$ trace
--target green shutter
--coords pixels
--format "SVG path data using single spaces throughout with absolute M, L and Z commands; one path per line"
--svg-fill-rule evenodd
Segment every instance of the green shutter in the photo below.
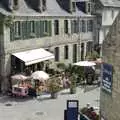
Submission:
M 40 37 L 43 37 L 44 35 L 44 21 L 40 21 Z
M 31 30 L 31 25 L 30 21 L 27 21 L 27 31 L 26 35 L 27 33 L 27 38 L 30 38 Z
M 27 38 L 27 26 L 26 21 L 22 21 L 22 38 L 25 39 Z
M 48 30 L 49 36 L 52 36 L 52 22 L 50 21 L 48 21 L 48 25 L 49 29 Z
M 15 40 L 14 35 L 14 22 L 10 27 L 10 41 L 14 41 Z
M 39 21 L 37 21 L 35 22 L 36 30 L 35 28 L 37 38 L 38 38 L 40 33 L 39 30 L 40 32 L 39 28 L 40 24 Z

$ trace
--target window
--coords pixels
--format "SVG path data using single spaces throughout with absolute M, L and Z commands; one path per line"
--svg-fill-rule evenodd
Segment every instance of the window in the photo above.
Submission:
M 72 2 L 72 11 L 75 12 L 76 10 L 76 3 L 74 2 Z
M 44 33 L 48 33 L 48 29 L 49 29 L 48 25 L 48 21 L 46 19 L 44 22 Z
M 77 44 L 74 44 L 73 47 L 73 63 L 77 62 Z
M 14 5 L 17 6 L 18 4 L 18 0 L 14 0 Z
M 82 20 L 82 32 L 86 32 L 86 21 L 84 20 Z
M 93 52 L 92 51 L 92 45 L 93 45 L 91 41 L 90 41 L 88 42 L 87 43 L 86 52 L 89 53 Z
M 30 31 L 31 33 L 35 33 L 35 23 L 36 22 L 32 21 L 30 23 Z
M 67 33 L 68 33 L 68 20 L 64 20 L 64 32 Z
M 64 58 L 67 59 L 68 59 L 69 49 L 68 50 L 68 45 L 64 46 Z
M 90 13 L 91 11 L 91 5 L 92 4 L 88 3 L 87 8 L 87 12 Z
M 14 31 L 15 29 L 15 36 L 17 36 L 17 37 L 21 35 L 21 32 L 20 21 L 16 21 L 14 25 L 16 25 L 13 27 L 15 27 Z
M 55 50 L 55 61 L 59 61 L 59 47 L 56 47 Z
M 58 35 L 59 33 L 59 22 L 60 21 L 56 20 L 54 22 L 54 29 L 55 35 Z
M 93 21 L 92 20 L 88 20 L 87 23 L 87 30 L 88 32 L 92 32 L 93 30 Z
M 82 43 L 81 46 L 81 60 L 84 60 L 84 43 Z

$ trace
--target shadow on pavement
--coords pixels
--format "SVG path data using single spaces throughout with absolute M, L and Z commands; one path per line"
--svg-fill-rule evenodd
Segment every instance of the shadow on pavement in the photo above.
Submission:
M 85 85 L 84 88 L 84 92 L 89 92 L 97 88 L 99 88 L 98 85 L 93 85 L 95 86 L 91 85 L 93 86 L 89 85 L 85 86 L 87 85 Z
M 15 97 L 7 96 L 3 96 L 1 97 L 0 98 L 0 103 L 4 103 L 13 102 L 24 102 L 30 100 L 34 99 L 31 97 L 23 97 L 25 98 L 21 97 Z
M 68 91 L 64 92 L 61 92 L 60 95 L 67 95 L 71 93 Z

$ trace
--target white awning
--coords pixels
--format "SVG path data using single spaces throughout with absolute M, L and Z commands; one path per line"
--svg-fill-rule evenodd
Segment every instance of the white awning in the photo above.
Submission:
M 13 55 L 23 61 L 24 61 L 26 66 L 37 63 L 39 63 L 39 62 L 47 60 L 52 59 L 54 58 L 54 54 L 51 53 L 42 48 L 38 49 L 36 49 L 23 52 L 15 53 L 11 54 Z

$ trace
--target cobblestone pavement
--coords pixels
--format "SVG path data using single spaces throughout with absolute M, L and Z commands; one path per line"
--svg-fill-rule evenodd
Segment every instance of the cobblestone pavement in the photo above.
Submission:
M 6 96 L 0 97 L 0 120 L 64 120 L 64 109 L 66 109 L 66 100 L 75 99 L 75 100 L 79 100 L 79 104 L 80 108 L 84 106 L 88 103 L 95 107 L 99 107 L 99 100 L 100 88 L 99 88 L 96 86 L 87 86 L 85 92 L 83 87 L 77 87 L 77 93 L 75 94 L 69 94 L 69 89 L 61 91 L 57 99 L 50 99 L 50 95 L 44 95 L 37 99 L 21 98 L 11 98 Z

